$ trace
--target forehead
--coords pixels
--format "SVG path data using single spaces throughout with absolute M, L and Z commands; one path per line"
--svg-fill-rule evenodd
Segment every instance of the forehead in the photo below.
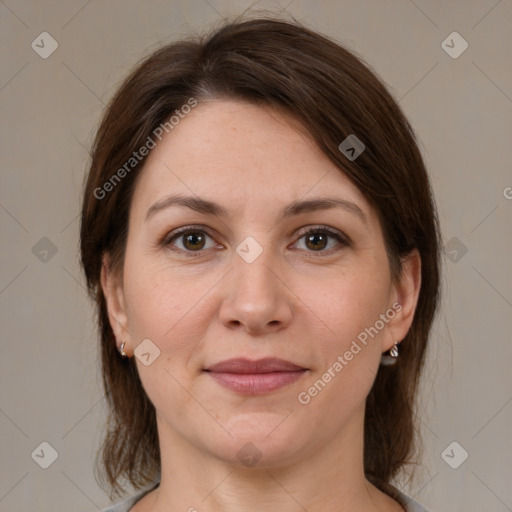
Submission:
M 179 122 L 150 153 L 141 172 L 134 195 L 132 207 L 142 213 L 155 201 L 171 193 L 184 193 L 209 198 L 230 208 L 271 208 L 275 205 L 288 203 L 307 196 L 336 195 L 355 202 L 369 212 L 370 206 L 356 186 L 323 154 L 300 124 L 289 116 L 270 108 L 238 101 L 216 101 L 200 104 Z

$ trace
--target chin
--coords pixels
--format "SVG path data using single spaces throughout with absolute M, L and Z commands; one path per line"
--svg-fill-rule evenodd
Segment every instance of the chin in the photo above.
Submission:
M 304 440 L 300 438 L 299 428 L 295 431 L 290 423 L 286 428 L 283 424 L 292 419 L 283 419 L 283 415 L 276 421 L 276 415 L 273 416 L 274 421 L 251 421 L 251 415 L 243 415 L 246 419 L 238 418 L 235 424 L 231 423 L 226 429 L 232 437 L 227 434 L 220 439 L 210 440 L 211 452 L 220 459 L 240 467 L 265 469 L 289 464 L 299 461 Z M 234 427 L 239 425 L 239 429 Z

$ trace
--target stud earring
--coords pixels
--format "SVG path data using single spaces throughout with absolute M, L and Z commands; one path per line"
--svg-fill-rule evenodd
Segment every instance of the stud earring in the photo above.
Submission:
M 122 341 L 121 345 L 120 346 L 119 351 L 122 357 L 125 358 L 127 357 L 127 355 L 124 351 L 125 341 Z
M 395 364 L 399 355 L 398 344 L 395 340 L 394 346 L 389 350 L 389 355 L 385 352 L 381 357 L 381 364 L 386 366 L 393 365 Z

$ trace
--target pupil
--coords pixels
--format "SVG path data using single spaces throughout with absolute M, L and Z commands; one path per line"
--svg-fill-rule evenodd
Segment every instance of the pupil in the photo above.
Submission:
M 322 234 L 317 233 L 310 235 L 308 238 L 308 242 L 313 242 L 313 248 L 324 248 L 325 246 L 325 236 Z M 318 241 L 318 238 L 323 238 L 323 244 L 321 241 L 321 246 L 315 245 L 315 240 Z
M 187 246 L 191 246 L 191 248 L 200 248 L 202 247 L 197 247 L 197 244 L 201 245 L 201 242 L 204 242 L 203 238 L 201 234 L 187 234 L 185 238 L 185 245 Z

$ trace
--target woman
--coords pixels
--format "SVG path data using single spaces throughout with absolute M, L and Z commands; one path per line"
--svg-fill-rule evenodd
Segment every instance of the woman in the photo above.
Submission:
M 113 494 L 119 495 L 125 478 L 139 491 L 109 511 L 253 511 L 269 506 L 278 511 L 422 511 L 426 510 L 389 483 L 414 457 L 416 447 L 413 418 L 416 392 L 439 291 L 439 239 L 437 218 L 426 170 L 409 124 L 378 78 L 354 55 L 328 39 L 297 24 L 271 19 L 255 19 L 225 25 L 206 38 L 173 43 L 150 55 L 124 82 L 108 107 L 97 135 L 84 194 L 81 224 L 81 258 L 90 292 L 97 306 L 104 382 L 110 413 L 102 454 L 102 474 Z

